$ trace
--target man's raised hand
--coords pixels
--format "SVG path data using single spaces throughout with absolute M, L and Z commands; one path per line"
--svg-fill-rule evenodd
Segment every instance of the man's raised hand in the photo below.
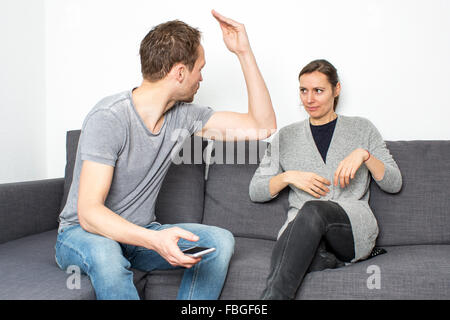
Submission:
M 214 10 L 212 10 L 212 14 L 219 23 L 222 30 L 223 35 L 223 39 L 227 48 L 232 52 L 236 54 L 243 54 L 251 50 L 250 44 L 248 38 L 244 25 L 233 20 L 229 18 L 223 16 Z

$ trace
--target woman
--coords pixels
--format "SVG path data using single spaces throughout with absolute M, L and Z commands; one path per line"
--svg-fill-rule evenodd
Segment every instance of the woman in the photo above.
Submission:
M 371 122 L 363 118 L 342 116 L 335 113 L 341 88 L 336 69 L 327 60 L 315 60 L 304 67 L 299 75 L 301 101 L 306 111 L 310 116 L 308 120 L 294 123 L 283 128 L 275 135 L 250 184 L 249 190 L 252 201 L 263 202 L 271 200 L 285 187 L 290 186 L 288 218 L 278 234 L 278 239 L 272 253 L 271 270 L 261 299 L 293 299 L 305 275 L 309 271 L 336 267 L 339 260 L 351 263 L 368 257 L 374 247 L 378 232 L 377 222 L 368 204 L 370 174 L 383 191 L 395 193 L 400 190 L 402 183 L 401 174 L 378 131 Z

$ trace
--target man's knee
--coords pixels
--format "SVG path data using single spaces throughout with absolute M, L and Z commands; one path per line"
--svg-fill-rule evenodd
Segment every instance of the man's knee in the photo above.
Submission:
M 227 259 L 231 258 L 234 253 L 235 241 L 233 234 L 229 231 L 225 229 L 219 227 L 215 227 L 211 226 L 210 229 L 210 236 L 212 244 L 216 249 L 217 254 Z
M 89 273 L 105 274 L 112 275 L 116 275 L 124 273 L 128 273 L 127 272 L 131 265 L 129 261 L 124 257 L 120 245 L 116 242 L 106 238 L 102 245 L 98 243 L 94 246 L 87 248 L 85 253 L 86 255 L 85 261 L 88 265 Z

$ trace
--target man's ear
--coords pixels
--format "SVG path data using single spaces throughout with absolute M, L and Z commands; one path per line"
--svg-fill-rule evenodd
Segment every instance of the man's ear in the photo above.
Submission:
M 183 82 L 184 79 L 186 75 L 186 67 L 184 64 L 178 63 L 172 67 L 172 68 L 170 72 L 171 76 L 175 79 L 180 83 Z

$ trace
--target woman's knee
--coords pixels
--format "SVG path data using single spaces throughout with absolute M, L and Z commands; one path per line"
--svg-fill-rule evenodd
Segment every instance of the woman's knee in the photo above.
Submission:
M 305 203 L 298 213 L 296 219 L 299 223 L 306 224 L 309 228 L 314 229 L 319 229 L 321 230 L 325 228 L 325 225 L 323 217 L 324 211 L 324 201 L 316 200 L 306 201 Z

